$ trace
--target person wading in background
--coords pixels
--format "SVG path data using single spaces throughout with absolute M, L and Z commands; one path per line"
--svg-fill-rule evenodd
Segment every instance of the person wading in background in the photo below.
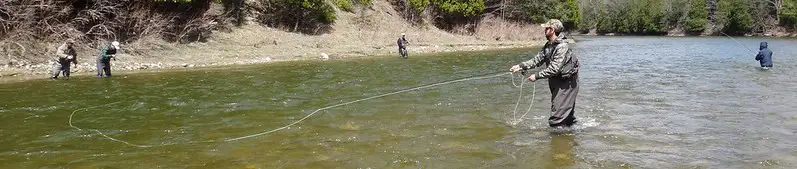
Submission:
M 63 44 L 58 47 L 56 52 L 56 56 L 54 59 L 55 63 L 53 65 L 54 69 L 51 78 L 54 80 L 58 78 L 59 74 L 63 73 L 64 79 L 68 79 L 70 75 L 70 63 L 74 63 L 76 67 L 77 65 L 76 52 L 74 48 L 74 40 L 69 39 Z

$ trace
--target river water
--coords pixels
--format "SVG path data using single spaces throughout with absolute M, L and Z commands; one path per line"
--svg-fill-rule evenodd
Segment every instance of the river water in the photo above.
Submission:
M 411 55 L 408 60 L 395 57 L 375 57 L 327 61 L 302 61 L 243 66 L 121 74 L 109 79 L 82 77 L 56 81 L 38 80 L 0 84 L 0 168 L 420 168 L 797 168 L 797 80 L 791 77 L 797 73 L 797 41 L 784 39 L 725 38 L 621 37 L 577 37 L 579 43 L 572 45 L 581 59 L 581 90 L 577 102 L 578 125 L 568 130 L 547 128 L 551 97 L 546 80 L 522 83 L 522 98 L 517 106 L 521 81 L 504 72 L 512 65 L 526 59 L 538 49 Z M 775 68 L 768 71 L 759 70 L 753 54 L 742 45 L 755 51 L 762 40 L 768 41 L 774 53 Z M 530 111 L 516 126 L 511 123 L 531 105 Z M 298 121 L 295 125 L 272 132 L 264 133 Z

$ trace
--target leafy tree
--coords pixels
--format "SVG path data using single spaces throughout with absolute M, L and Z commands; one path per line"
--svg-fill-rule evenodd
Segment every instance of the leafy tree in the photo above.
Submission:
M 543 23 L 550 19 L 557 19 L 561 20 L 567 29 L 577 29 L 582 19 L 580 4 L 579 0 L 518 0 L 514 10 L 519 11 L 521 17 L 516 19 L 530 21 L 536 23 Z M 588 12 L 594 12 L 593 10 Z
M 336 18 L 336 14 L 332 5 L 325 2 L 325 0 L 259 0 L 261 5 L 254 7 L 256 11 L 263 14 L 258 16 L 258 19 L 261 23 L 272 26 L 278 26 L 286 28 L 292 28 L 293 31 L 299 31 L 307 33 L 316 33 L 320 29 L 317 29 L 334 22 Z
M 352 12 L 355 6 L 369 6 L 371 5 L 373 0 L 337 0 L 336 4 L 338 7 L 339 8 L 345 11 Z
M 707 6 L 706 0 L 689 0 L 689 5 L 690 5 L 686 21 L 684 27 L 684 31 L 689 32 L 703 32 L 708 21 L 708 11 L 706 10 Z
M 426 9 L 431 3 L 431 1 L 429 0 L 408 0 L 409 7 L 416 13 L 419 14 L 426 10 Z
M 433 0 L 434 4 L 442 14 L 447 15 L 458 17 L 468 17 L 477 16 L 481 14 L 485 8 L 484 4 L 484 0 Z
M 797 28 L 797 0 L 783 0 L 781 9 L 780 9 L 778 14 L 780 18 L 780 25 L 792 30 L 796 30 Z
M 580 5 L 578 0 L 565 0 L 564 9 L 563 13 L 566 13 L 561 18 L 565 25 L 564 26 L 568 29 L 577 30 L 580 24 L 582 19 L 581 12 L 579 5 Z
M 723 27 L 722 31 L 729 34 L 742 34 L 752 31 L 753 21 L 752 17 L 749 12 L 749 2 L 745 0 L 725 0 L 720 2 L 720 7 L 719 11 L 724 14 L 721 20 Z

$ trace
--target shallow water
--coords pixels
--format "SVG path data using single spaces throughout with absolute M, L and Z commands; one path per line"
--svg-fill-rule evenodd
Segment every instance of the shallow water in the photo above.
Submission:
M 793 110 L 797 103 L 797 80 L 791 77 L 797 70 L 797 40 L 768 39 L 775 56 L 775 68 L 768 71 L 758 70 L 753 54 L 729 38 L 603 37 L 582 37 L 574 46 L 581 58 L 581 90 L 577 104 L 578 125 L 570 130 L 552 130 L 547 127 L 550 95 L 546 81 L 523 84 L 523 99 L 513 115 L 520 89 L 514 86 L 510 74 L 499 74 L 538 49 L 453 53 L 430 55 L 411 55 L 409 59 L 382 57 L 343 60 L 287 62 L 258 65 L 119 75 L 109 79 L 77 77 L 67 81 L 38 80 L 0 84 L 0 168 L 735 168 L 797 168 L 797 112 Z M 227 140 L 264 132 L 290 124 L 321 108 L 420 86 L 464 78 L 496 76 L 470 80 L 403 92 L 322 110 L 294 126 L 271 133 L 233 141 Z M 533 108 L 519 125 L 512 125 L 513 116 L 521 116 L 529 104 L 535 87 Z M 742 39 L 741 43 L 754 50 L 762 39 Z

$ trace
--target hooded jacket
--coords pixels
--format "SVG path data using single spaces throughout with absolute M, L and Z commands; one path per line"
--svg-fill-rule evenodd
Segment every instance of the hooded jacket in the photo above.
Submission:
M 768 50 L 768 46 L 767 42 L 761 42 L 760 45 L 760 50 L 755 59 L 759 61 L 762 68 L 763 67 L 771 67 L 773 66 L 772 57 L 773 52 L 769 49 Z

